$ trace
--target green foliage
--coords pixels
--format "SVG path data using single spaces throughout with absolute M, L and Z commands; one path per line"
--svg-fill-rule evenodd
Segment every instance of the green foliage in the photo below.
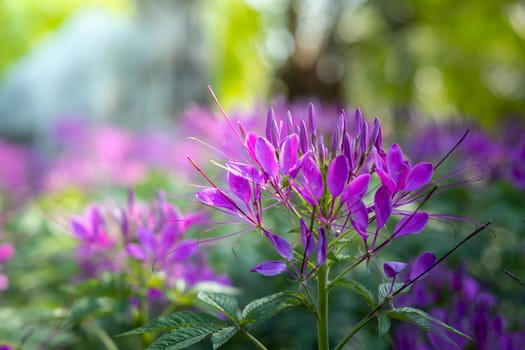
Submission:
M 430 331 L 432 329 L 433 325 L 437 325 L 452 333 L 466 338 L 472 340 L 469 336 L 458 330 L 437 319 L 433 317 L 427 313 L 421 310 L 410 307 L 400 307 L 387 311 L 383 312 L 383 315 L 387 316 L 387 317 L 404 321 L 410 322 L 422 329 L 426 331 Z
M 350 290 L 359 296 L 370 308 L 374 308 L 376 305 L 376 301 L 373 292 L 358 282 L 353 280 L 345 279 L 341 279 L 334 285 L 337 286 L 342 287 Z
M 152 332 L 167 332 L 157 339 L 148 349 L 153 350 L 168 350 L 182 349 L 199 342 L 211 334 L 211 338 L 214 350 L 219 348 L 239 332 L 247 332 L 267 321 L 288 308 L 307 305 L 303 295 L 294 292 L 288 291 L 275 294 L 253 301 L 246 306 L 242 312 L 242 318 L 240 321 L 238 316 L 241 312 L 238 308 L 237 300 L 232 296 L 220 293 L 202 292 L 198 295 L 199 299 L 228 316 L 231 321 L 224 321 L 212 315 L 206 313 L 189 311 L 177 312 L 170 315 L 157 318 L 143 326 L 123 334 L 121 336 L 140 334 Z

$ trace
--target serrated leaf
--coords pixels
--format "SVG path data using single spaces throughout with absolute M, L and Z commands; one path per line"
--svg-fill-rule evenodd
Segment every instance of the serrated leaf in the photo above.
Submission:
M 237 328 L 232 326 L 232 327 L 223 328 L 217 332 L 213 333 L 211 340 L 212 340 L 214 350 L 217 349 L 227 342 L 232 337 L 238 332 Z
M 151 344 L 146 350 L 177 350 L 186 348 L 199 342 L 207 336 L 217 330 L 216 328 L 209 326 L 194 326 L 190 327 L 181 328 L 163 335 Z
M 357 294 L 370 308 L 374 308 L 376 305 L 374 294 L 369 289 L 358 282 L 351 280 L 346 279 L 342 279 L 336 282 L 335 286 L 339 286 L 350 290 Z
M 404 283 L 400 282 L 396 283 L 392 286 L 392 283 L 381 283 L 378 288 L 378 293 L 379 299 L 383 300 L 386 297 L 394 293 L 400 289 L 404 286 Z M 399 294 L 403 294 L 406 293 L 410 290 L 410 286 L 403 289 L 403 291 Z
M 382 314 L 378 314 L 377 318 L 378 322 L 378 328 L 379 336 L 382 336 L 388 333 L 389 329 L 390 331 L 391 324 L 390 320 L 386 316 Z
M 225 294 L 221 293 L 207 292 L 202 291 L 198 293 L 198 298 L 202 301 L 212 306 L 223 313 L 231 320 L 237 323 L 239 322 L 238 313 L 239 309 L 238 304 L 236 298 L 230 295 Z
M 390 318 L 398 319 L 403 321 L 407 321 L 412 323 L 426 331 L 430 330 L 433 324 L 438 325 L 448 331 L 455 334 L 466 338 L 472 341 L 472 338 L 464 333 L 445 323 L 435 318 L 422 310 L 417 309 L 409 307 L 402 307 L 391 310 L 382 313 Z
M 303 305 L 307 305 L 303 295 L 292 291 L 286 291 L 267 296 L 250 302 L 244 309 L 242 313 L 242 323 L 248 331 L 249 330 L 255 328 L 264 322 L 274 317 L 281 312 L 289 308 Z
M 150 322 L 143 326 L 119 335 L 119 336 L 123 336 L 153 332 L 167 331 L 182 328 L 187 328 L 205 326 L 212 329 L 212 331 L 216 331 L 228 326 L 229 324 L 214 316 L 204 313 L 189 311 L 185 311 L 181 312 L 178 312 L 165 316 L 160 317 Z

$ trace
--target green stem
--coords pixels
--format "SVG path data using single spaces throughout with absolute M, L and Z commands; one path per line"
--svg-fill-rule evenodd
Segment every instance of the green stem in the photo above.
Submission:
M 346 343 L 362 328 L 372 319 L 377 311 L 378 310 L 374 310 L 371 312 L 366 316 L 355 326 L 352 329 L 340 342 L 334 349 L 335 350 L 341 350 Z
M 326 263 L 319 267 L 317 279 L 318 285 L 318 315 L 317 319 L 318 337 L 318 350 L 329 350 L 328 323 L 328 292 L 327 285 L 328 269 Z
M 243 332 L 257 348 L 261 350 L 268 350 L 261 342 L 248 332 L 247 331 L 243 331 Z
M 85 326 L 93 332 L 100 340 L 104 345 L 107 350 L 118 350 L 118 348 L 111 338 L 110 337 L 102 327 L 98 324 L 96 320 L 90 320 Z

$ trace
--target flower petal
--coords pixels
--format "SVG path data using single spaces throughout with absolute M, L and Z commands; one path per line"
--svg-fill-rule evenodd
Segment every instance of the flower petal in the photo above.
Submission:
M 362 238 L 365 242 L 369 236 L 366 231 L 368 227 L 368 213 L 365 205 L 360 198 L 353 196 L 355 197 L 351 197 L 347 203 L 347 207 L 351 214 L 351 223 L 352 225 Z
M 291 261 L 293 257 L 293 251 L 291 246 L 289 242 L 283 238 L 272 233 L 264 229 L 264 233 L 268 239 L 269 239 L 279 255 L 288 260 Z
M 11 259 L 15 252 L 15 249 L 13 244 L 9 242 L 5 242 L 5 243 L 0 244 L 0 263 L 5 262 Z
M 93 234 L 80 222 L 78 220 L 72 219 L 71 222 L 73 233 L 79 238 L 83 240 L 89 240 L 93 238 Z
M 347 159 L 344 155 L 339 155 L 334 158 L 327 170 L 326 180 L 328 189 L 334 198 L 338 197 L 342 192 L 349 175 L 349 163 Z
M 275 149 L 270 142 L 266 139 L 259 136 L 255 144 L 255 152 L 256 158 L 259 163 L 266 174 L 270 177 L 276 177 L 278 174 L 278 166 L 275 154 Z
M 370 174 L 362 174 L 350 181 L 350 182 L 345 188 L 342 195 L 342 202 L 348 201 L 350 197 L 355 197 L 362 198 L 366 192 L 368 188 L 370 178 Z
M 412 267 L 410 274 L 409 279 L 412 280 L 417 277 L 435 263 L 436 259 L 436 256 L 431 252 L 423 252 L 417 259 Z M 428 273 L 425 274 L 418 278 L 422 279 L 426 277 Z
M 302 171 L 303 177 L 306 181 L 306 185 L 310 190 L 317 200 L 320 200 L 324 192 L 323 176 L 317 165 L 311 157 L 307 157 L 303 162 L 302 167 Z
M 281 170 L 284 175 L 289 175 L 292 168 L 296 165 L 298 157 L 299 145 L 300 141 L 299 136 L 295 134 L 291 134 L 285 138 L 281 146 L 279 162 Z
M 386 276 L 386 277 L 390 278 L 394 277 L 407 266 L 407 264 L 402 262 L 399 262 L 392 261 L 388 262 L 385 262 L 383 266 L 384 272 Z
M 315 241 L 314 236 L 307 226 L 303 219 L 300 219 L 301 237 L 302 243 L 305 250 L 305 255 L 306 259 L 308 259 L 313 251 L 315 247 Z
M 403 166 L 403 154 L 401 148 L 396 144 L 392 144 L 387 154 L 386 161 L 389 176 L 393 181 L 397 183 L 401 175 Z
M 242 177 L 238 176 L 231 172 L 227 172 L 227 179 L 228 185 L 231 191 L 240 199 L 246 203 L 250 203 L 252 195 L 251 187 L 249 181 Z
M 287 271 L 287 266 L 285 262 L 279 261 L 268 261 L 260 263 L 251 269 L 250 270 L 251 272 L 255 272 L 265 276 L 272 276 L 280 274 L 286 271 Z
M 376 216 L 376 221 L 378 229 L 382 228 L 386 223 L 392 212 L 392 207 L 391 194 L 389 190 L 386 186 L 381 186 L 375 194 L 374 199 L 374 209 Z
M 394 237 L 400 237 L 406 235 L 415 234 L 419 233 L 424 229 L 428 222 L 429 218 L 428 214 L 424 212 L 418 212 L 413 214 L 404 216 L 398 223 L 393 232 Z
M 181 261 L 185 260 L 189 258 L 197 253 L 199 249 L 198 242 L 195 240 L 185 240 L 175 247 L 175 248 L 168 251 L 170 261 L 172 262 L 177 261 Z
M 145 261 L 146 261 L 148 257 L 147 253 L 144 248 L 140 245 L 135 243 L 130 243 L 126 245 L 126 253 L 134 258 L 138 260 Z
M 227 209 L 234 212 L 238 211 L 233 201 L 228 197 L 220 190 L 216 188 L 207 188 L 196 193 L 196 197 L 204 204 L 209 206 L 222 208 Z
M 420 163 L 416 165 L 409 171 L 404 188 L 405 191 L 412 191 L 417 189 L 429 183 L 432 178 L 434 169 L 432 163 Z

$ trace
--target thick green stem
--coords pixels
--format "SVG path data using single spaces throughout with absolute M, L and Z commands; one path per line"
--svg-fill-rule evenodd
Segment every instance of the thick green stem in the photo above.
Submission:
M 323 265 L 319 267 L 317 278 L 318 286 L 318 307 L 317 309 L 318 313 L 317 317 L 318 339 L 318 350 L 329 350 L 328 323 L 328 292 L 327 285 L 328 269 L 325 263 Z
M 244 333 L 257 348 L 257 349 L 264 350 L 268 350 L 261 342 L 248 332 L 246 331 L 244 331 Z

